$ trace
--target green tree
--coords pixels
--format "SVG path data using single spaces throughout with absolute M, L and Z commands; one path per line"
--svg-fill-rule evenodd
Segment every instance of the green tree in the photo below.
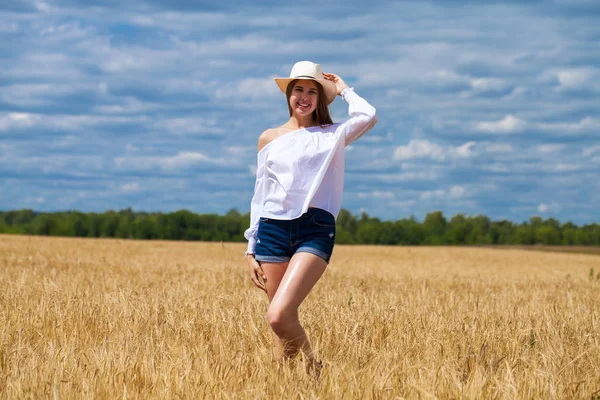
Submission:
M 444 237 L 446 232 L 447 222 L 441 211 L 435 211 L 427 214 L 423 223 L 423 229 L 425 233 L 425 243 L 435 245 L 444 244 Z
M 448 224 L 445 236 L 445 243 L 457 245 L 466 243 L 468 234 L 471 226 L 465 217 L 461 214 L 458 214 L 452 218 Z
M 422 225 L 417 221 L 412 214 L 411 217 L 407 219 L 403 219 L 396 222 L 400 227 L 402 234 L 400 243 L 406 245 L 420 245 L 424 243 L 425 239 L 425 233 Z
M 514 244 L 529 245 L 534 244 L 535 238 L 534 230 L 528 223 L 523 223 L 516 227 L 515 236 L 515 240 Z
M 544 226 L 537 226 L 535 229 L 535 239 L 536 243 L 548 245 L 556 245 L 560 244 L 561 239 L 560 232 L 556 227 L 550 226 L 542 225 Z

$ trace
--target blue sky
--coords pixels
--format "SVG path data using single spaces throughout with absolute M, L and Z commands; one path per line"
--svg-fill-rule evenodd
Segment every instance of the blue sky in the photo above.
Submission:
M 313 1 L 282 5 L 280 1 L 232 2 L 147 0 L 135 1 L 4 1 L 0 13 L 0 210 L 31 208 L 41 211 L 71 210 L 94 211 L 132 207 L 136 211 L 173 211 L 184 208 L 201 213 L 224 213 L 233 207 L 247 213 L 253 192 L 257 137 L 262 131 L 287 121 L 285 98 L 271 78 L 286 75 L 297 60 L 320 62 L 325 71 L 339 74 L 378 109 L 379 124 L 346 150 L 346 183 L 342 206 L 354 213 L 364 212 L 389 220 L 441 210 L 449 217 L 461 213 L 521 222 L 536 214 L 579 224 L 600 221 L 600 2 L 583 0 L 479 2 L 469 1 L 348 1 L 339 6 Z M 335 121 L 347 118 L 347 108 L 340 98 L 330 107 Z

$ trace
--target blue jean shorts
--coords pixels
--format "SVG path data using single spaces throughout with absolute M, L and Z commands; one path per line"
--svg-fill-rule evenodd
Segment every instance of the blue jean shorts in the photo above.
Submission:
M 336 229 L 334 216 L 327 211 L 319 208 L 309 208 L 307 212 L 292 220 L 281 220 L 269 218 L 260 218 L 257 235 L 257 239 L 255 251 L 255 260 L 263 262 L 289 262 L 292 256 L 298 252 L 308 252 L 323 258 L 328 264 L 333 251 Z

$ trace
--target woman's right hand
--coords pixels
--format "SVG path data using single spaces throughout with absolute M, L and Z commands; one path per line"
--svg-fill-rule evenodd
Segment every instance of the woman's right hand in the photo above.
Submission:
M 247 254 L 246 258 L 249 268 L 250 278 L 255 285 L 256 286 L 266 292 L 266 288 L 265 284 L 267 279 L 265 274 L 260 265 L 255 259 L 253 254 Z

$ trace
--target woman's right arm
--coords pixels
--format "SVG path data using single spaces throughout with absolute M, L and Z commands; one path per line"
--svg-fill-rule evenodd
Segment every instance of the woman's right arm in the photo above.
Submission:
M 246 254 L 254 254 L 256 243 L 256 237 L 258 229 L 259 220 L 262 209 L 263 197 L 263 169 L 260 153 L 257 157 L 257 163 L 256 178 L 253 197 L 251 202 L 250 219 L 250 227 L 244 232 L 244 236 L 248 241 L 248 246 Z M 267 130 L 260 135 L 258 142 L 258 152 L 259 154 L 262 149 L 270 140 L 271 134 L 271 130 Z
M 257 175 L 254 194 L 251 204 L 250 222 L 250 226 L 244 233 L 245 238 L 248 240 L 248 246 L 245 255 L 249 270 L 250 278 L 255 285 L 266 292 L 266 288 L 265 284 L 266 280 L 266 276 L 260 265 L 254 258 L 255 252 L 256 240 L 260 216 L 260 212 L 262 207 L 262 174 L 258 174 L 261 169 L 260 163 L 257 168 Z M 258 278 L 262 276 L 263 282 Z
M 250 227 L 243 233 L 248 242 L 248 246 L 245 254 L 250 271 L 250 277 L 254 284 L 261 289 L 266 291 L 264 284 L 266 281 L 266 276 L 262 270 L 259 263 L 254 258 L 259 221 L 263 202 L 263 186 L 264 174 L 263 161 L 259 153 L 257 159 L 256 182 L 255 180 L 254 194 L 251 202 L 250 219 Z M 260 135 L 258 142 L 258 154 L 262 149 L 271 139 L 271 130 L 267 130 Z M 259 281 L 259 276 L 263 278 L 263 282 Z

